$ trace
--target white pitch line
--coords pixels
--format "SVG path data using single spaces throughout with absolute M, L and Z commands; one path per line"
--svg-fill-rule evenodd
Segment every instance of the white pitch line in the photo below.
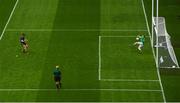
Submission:
M 144 1 L 142 0 L 141 1 L 142 6 L 145 19 L 148 33 L 150 38 L 150 42 L 152 38 L 151 35 L 150 31 L 149 27 L 150 29 L 147 17 L 145 8 L 144 3 Z M 151 45 L 153 54 L 155 61 L 156 59 L 155 58 L 155 54 L 153 48 L 152 44 L 153 45 L 151 41 Z M 156 65 L 157 65 L 157 64 L 156 63 Z
M 56 32 L 61 31 L 65 31 L 69 32 L 74 31 L 74 32 L 78 31 L 76 32 L 81 31 L 105 31 L 109 32 L 107 31 L 112 32 L 121 32 L 136 31 L 146 31 L 148 30 L 140 29 L 8 29 L 5 31 L 12 32 L 23 32 L 21 31 L 27 32 L 34 31 L 39 32 L 37 31 L 41 32 L 45 31 L 43 32 L 49 32 L 56 31 L 54 32 L 58 31 Z
M 60 89 L 60 91 L 118 91 L 121 92 L 119 91 L 132 92 L 161 92 L 161 90 L 155 89 Z M 16 91 L 14 92 L 19 91 L 42 91 L 46 92 L 47 91 L 57 91 L 57 89 L 0 89 L 0 92 L 9 91 L 7 92 L 12 91 Z
M 98 53 L 99 51 L 98 55 L 99 53 L 98 57 L 99 55 L 99 66 L 98 71 L 99 75 L 98 73 L 99 78 L 98 76 L 99 80 L 101 80 L 101 36 L 99 36 L 99 48 Z
M 129 38 L 127 37 L 132 38 L 134 38 L 138 36 L 130 35 L 115 35 L 111 36 L 113 35 L 107 36 L 108 35 L 104 36 L 100 36 L 104 38 L 110 37 L 108 38 L 117 38 L 115 37 L 119 38 L 117 37 L 122 38 Z M 144 37 L 148 37 L 150 36 L 146 36 Z
M 17 5 L 19 1 L 20 0 L 16 0 L 16 2 L 13 8 L 13 10 L 12 10 L 7 22 L 1 34 L 0 39 L 1 40 L 4 35 L 4 34 L 9 23 L 13 15 Z
M 100 79 L 103 81 L 112 81 L 125 82 L 159 82 L 159 80 L 152 80 L 138 79 Z
M 159 69 L 157 67 L 159 66 L 155 67 L 157 68 L 157 72 L 158 77 L 161 89 L 164 102 L 166 103 L 166 99 L 163 86 L 162 85 L 161 79 L 159 71 Z M 150 38 L 151 36 L 151 35 L 150 31 L 147 17 L 145 8 L 144 4 L 144 0 L 141 0 L 141 2 L 144 14 L 145 18 L 148 31 Z M 155 54 L 153 49 L 153 45 L 151 41 L 151 45 L 154 58 L 156 61 L 155 57 Z M 151 37 L 150 40 L 152 39 Z M 155 64 L 157 65 L 159 64 Z
M 115 38 L 113 37 L 118 38 L 116 37 L 120 38 L 124 38 L 133 37 L 134 38 L 138 36 L 130 35 L 115 35 L 113 36 L 99 36 L 99 48 L 98 53 L 99 51 L 98 55 L 99 53 L 99 62 L 98 66 L 99 64 L 98 71 L 98 79 L 101 80 L 101 38 Z M 104 80 L 102 81 L 119 81 L 117 80 L 104 79 L 102 79 Z M 145 36 L 148 37 L 150 36 Z

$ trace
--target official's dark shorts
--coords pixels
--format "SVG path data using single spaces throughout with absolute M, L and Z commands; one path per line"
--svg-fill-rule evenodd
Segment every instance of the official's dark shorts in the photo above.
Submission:
M 61 81 L 61 77 L 54 77 L 54 81 L 56 82 L 60 82 Z

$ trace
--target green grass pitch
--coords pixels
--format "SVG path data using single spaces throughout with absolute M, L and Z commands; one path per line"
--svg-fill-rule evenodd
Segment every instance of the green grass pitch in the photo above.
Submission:
M 163 102 L 165 101 L 163 88 L 161 86 L 161 82 L 158 75 L 150 43 L 150 39 L 147 28 L 143 7 L 141 0 L 16 0 L 0 0 L 0 16 L 0 30 L 1 34 L 10 16 L 10 20 L 0 42 L 0 102 L 130 102 Z M 62 72 L 62 87 L 59 92 L 56 89 L 52 73 L 56 65 L 59 65 Z M 145 46 L 142 53 L 139 53 L 133 45 L 136 35 L 141 34 L 146 35 L 146 39 Z M 30 48 L 28 54 L 22 54 L 19 42 L 19 37 L 22 32 L 26 34 Z M 13 8 L 15 9 L 12 16 L 10 15 Z

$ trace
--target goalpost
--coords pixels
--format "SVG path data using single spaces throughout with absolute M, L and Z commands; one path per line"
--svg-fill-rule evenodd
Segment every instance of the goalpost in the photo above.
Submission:
M 167 31 L 166 26 L 166 22 L 164 17 L 159 17 L 159 0 L 152 0 L 152 15 L 151 13 L 152 17 L 151 26 L 152 26 L 151 29 L 151 40 L 152 40 L 151 42 L 154 48 L 156 60 L 156 66 L 159 68 L 180 68 L 177 60 L 176 57 L 173 47 L 171 43 L 171 39 L 170 36 Z

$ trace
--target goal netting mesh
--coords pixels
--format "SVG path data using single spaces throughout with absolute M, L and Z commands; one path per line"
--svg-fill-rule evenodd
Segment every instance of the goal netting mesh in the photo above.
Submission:
M 177 60 L 176 57 L 173 47 L 171 43 L 171 38 L 169 34 L 168 35 L 166 27 L 165 18 L 163 17 L 154 17 L 153 21 L 154 27 L 154 35 L 153 42 L 155 49 L 158 49 L 158 55 L 156 52 L 156 56 L 158 59 L 157 61 L 159 69 L 160 68 L 179 68 L 179 65 Z

